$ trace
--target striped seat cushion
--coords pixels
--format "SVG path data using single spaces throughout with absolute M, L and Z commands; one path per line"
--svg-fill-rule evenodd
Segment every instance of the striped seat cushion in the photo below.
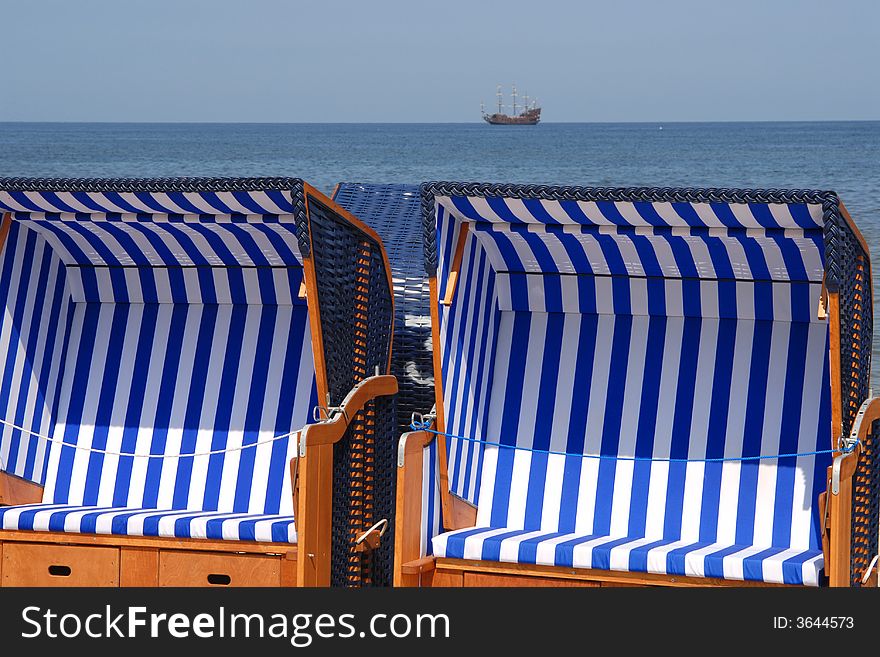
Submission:
M 0 205 L 8 231 L 0 260 L 0 341 L 6 360 L 0 363 L 0 419 L 53 439 L 54 443 L 6 424 L 0 428 L 0 469 L 44 484 L 44 504 L 71 506 L 66 512 L 22 510 L 21 517 L 44 519 L 57 531 L 89 531 L 167 536 L 256 536 L 256 540 L 295 541 L 289 462 L 296 456 L 296 434 L 308 422 L 317 399 L 308 306 L 300 294 L 304 274 L 290 191 L 261 192 L 0 192 Z M 34 524 L 5 509 L 3 526 L 25 529 Z M 148 508 L 167 519 L 139 521 Z M 131 521 L 111 509 L 133 509 Z M 173 512 L 193 512 L 172 521 Z
M 7 530 L 21 530 L 150 537 L 191 538 L 286 543 L 296 544 L 296 534 L 293 516 L 281 515 L 146 509 L 122 507 L 75 506 L 50 504 L 32 505 L 0 508 L 0 528 Z
M 804 204 L 601 203 L 437 196 L 438 296 L 443 299 L 463 225 L 468 225 L 453 304 L 440 307 L 440 342 L 446 431 L 469 440 L 448 439 L 451 491 L 477 504 L 477 529 L 438 535 L 430 542 L 435 554 L 511 562 L 817 584 L 822 566 L 818 497 L 830 454 L 831 424 L 828 323 L 818 312 L 823 272 L 822 207 Z
M 621 536 L 535 531 L 517 529 L 480 527 L 476 529 L 463 529 L 434 536 L 432 546 L 434 555 L 440 557 L 573 568 L 595 569 L 679 576 L 720 578 L 724 579 L 815 586 L 822 581 L 823 555 L 821 549 L 803 549 L 779 547 L 758 547 L 751 545 Z

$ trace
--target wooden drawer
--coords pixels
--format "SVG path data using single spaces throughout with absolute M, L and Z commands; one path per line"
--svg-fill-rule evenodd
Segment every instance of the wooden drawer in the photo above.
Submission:
M 2 547 L 2 586 L 8 587 L 15 586 L 32 587 L 83 586 L 91 587 L 104 586 L 114 587 L 119 585 L 119 549 L 114 547 L 96 547 L 19 543 L 6 542 Z
M 159 556 L 159 586 L 178 587 L 206 587 L 211 586 L 228 587 L 243 586 L 258 587 L 281 586 L 281 557 L 275 556 L 226 553 L 222 554 L 179 551 L 162 551 Z

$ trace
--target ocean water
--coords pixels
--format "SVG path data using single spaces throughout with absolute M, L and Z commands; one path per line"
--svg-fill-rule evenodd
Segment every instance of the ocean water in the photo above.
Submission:
M 0 176 L 142 177 L 165 176 L 298 176 L 329 193 L 338 181 L 415 182 L 436 179 L 501 182 L 610 185 L 773 187 L 835 189 L 865 235 L 880 270 L 880 122 L 788 122 L 784 123 L 544 124 L 535 127 L 470 124 L 50 124 L 0 123 Z M 874 336 L 874 382 L 880 381 L 880 325 Z

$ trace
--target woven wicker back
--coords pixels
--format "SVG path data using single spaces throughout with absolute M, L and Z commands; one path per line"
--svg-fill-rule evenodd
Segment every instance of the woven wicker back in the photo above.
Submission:
M 331 406 L 340 404 L 352 387 L 369 376 L 388 373 L 393 325 L 393 302 L 385 254 L 381 243 L 345 219 L 335 209 L 310 195 L 307 200 L 311 235 L 311 255 L 315 271 L 329 399 L 320 401 Z M 392 539 L 388 534 L 377 551 L 357 553 L 354 540 L 381 519 L 392 520 L 394 460 L 394 399 L 385 397 L 371 402 L 353 420 L 344 437 L 334 447 L 332 517 L 331 584 L 335 586 L 390 585 L 392 567 Z

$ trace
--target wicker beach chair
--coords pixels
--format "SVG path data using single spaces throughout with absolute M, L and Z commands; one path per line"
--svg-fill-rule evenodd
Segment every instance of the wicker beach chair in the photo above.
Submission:
M 867 246 L 835 193 L 779 190 L 621 189 L 443 183 L 422 185 L 426 264 L 430 277 L 436 384 L 436 414 L 400 440 L 395 583 L 402 585 L 741 585 L 745 583 L 848 586 L 876 582 L 880 402 L 868 399 L 872 329 L 871 270 Z
M 302 181 L 294 179 L 182 179 L 146 180 L 0 180 L 2 254 L 0 258 L 0 341 L 6 354 L 0 375 L 0 505 L 0 559 L 0 581 L 5 586 L 369 585 L 388 581 L 377 533 L 366 507 L 375 502 L 369 458 L 377 442 L 393 440 L 393 378 L 388 374 L 393 318 L 389 270 L 380 239 L 359 221 Z

